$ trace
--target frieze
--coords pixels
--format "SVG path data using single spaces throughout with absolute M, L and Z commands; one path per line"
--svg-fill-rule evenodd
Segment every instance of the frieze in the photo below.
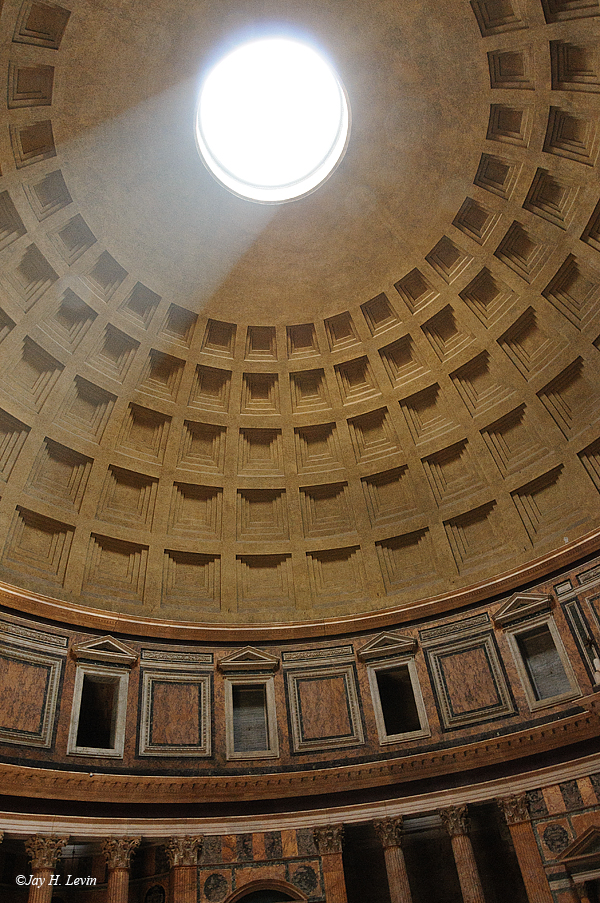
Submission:
M 141 653 L 141 661 L 172 663 L 197 665 L 195 664 L 212 665 L 214 660 L 213 653 L 194 653 L 144 649 Z
M 61 649 L 67 649 L 69 638 L 64 636 L 46 633 L 30 628 L 22 627 L 6 620 L 2 619 L 0 623 L 2 624 L 2 633 L 19 639 L 22 645 L 26 645 L 36 647 L 40 645 L 47 645 Z
M 488 613 L 485 612 L 478 615 L 449 623 L 438 627 L 428 628 L 419 632 L 419 637 L 422 645 L 429 645 L 441 641 L 445 641 L 451 638 L 457 637 L 465 633 L 471 633 L 482 629 L 489 626 L 491 622 Z
M 315 661 L 325 658 L 352 657 L 355 653 L 352 645 L 334 647 L 304 650 L 292 652 L 282 652 L 282 662 L 308 662 Z

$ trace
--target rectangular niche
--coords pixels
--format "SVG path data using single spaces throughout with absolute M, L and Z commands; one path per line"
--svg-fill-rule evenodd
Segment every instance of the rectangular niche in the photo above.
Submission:
M 376 336 L 388 330 L 396 325 L 400 322 L 398 317 L 388 298 L 383 293 L 360 306 L 365 319 L 372 336 Z
M 273 414 L 279 412 L 279 395 L 278 376 L 274 373 L 244 373 L 242 384 L 241 412 L 249 414 Z
M 308 323 L 287 327 L 287 339 L 288 357 L 291 359 L 301 358 L 316 355 L 319 351 L 315 333 L 314 324 Z
M 85 281 L 100 299 L 107 303 L 127 276 L 127 271 L 106 251 L 101 254 L 96 262 L 85 278 Z
M 201 349 L 205 353 L 232 358 L 235 344 L 236 328 L 235 324 L 228 323 L 209 319 L 207 323 Z
M 60 6 L 32 0 L 25 0 L 22 5 L 18 16 L 13 37 L 13 42 L 45 47 L 54 50 L 58 50 L 70 16 L 71 11 Z
M 302 413 L 331 408 L 324 371 L 319 369 L 294 372 L 290 374 L 290 384 L 293 413 Z
M 3 556 L 3 563 L 6 568 L 58 585 L 63 585 L 74 532 L 73 527 L 54 520 L 17 506 L 7 538 Z
M 22 308 L 27 312 L 57 280 L 59 276 L 35 244 L 30 244 L 21 255 L 18 264 L 6 275 L 6 282 L 17 298 Z
M 345 312 L 331 318 L 325 319 L 324 323 L 329 345 L 331 351 L 336 351 L 353 346 L 359 343 L 359 338 L 351 316 L 349 312 Z
M 499 514 L 497 510 L 497 502 L 493 500 L 444 522 L 444 527 L 459 574 L 467 573 L 482 566 L 489 558 L 496 556 L 500 561 L 507 553 L 507 545 L 501 541 L 501 537 L 506 536 L 499 521 Z
M 395 522 L 416 514 L 417 510 L 414 490 L 407 465 L 403 466 L 362 478 L 362 483 L 370 519 L 373 526 L 391 521 Z
M 239 433 L 239 473 L 244 475 L 261 474 L 267 475 L 283 473 L 283 444 L 281 431 L 273 429 L 241 429 Z
M 67 749 L 67 755 L 73 755 L 108 758 L 122 758 L 124 750 L 129 672 L 120 668 L 93 663 L 78 663 L 75 678 L 72 709 Z
M 72 199 L 60 170 L 56 170 L 45 175 L 36 182 L 23 185 L 23 189 L 38 220 L 42 221 L 72 203 Z
M 424 649 L 444 730 L 456 729 L 475 724 L 481 724 L 514 714 L 515 710 L 492 630 L 484 632 L 477 632 L 470 636 L 453 635 L 449 630 L 447 640 Z M 423 647 L 427 643 L 422 636 Z
M 211 719 L 210 714 L 211 682 L 210 675 L 159 671 L 152 671 L 144 669 L 142 679 L 139 752 L 140 756 L 191 757 L 205 757 L 211 755 Z
M 323 603 L 342 603 L 351 598 L 363 598 L 365 590 L 365 579 L 360 546 L 345 547 L 307 553 L 307 559 L 311 589 L 314 601 L 317 605 Z
M 272 326 L 249 326 L 247 330 L 245 354 L 245 360 L 277 360 L 276 329 Z
M 335 470 L 342 467 L 341 454 L 337 433 L 336 423 L 325 423 L 295 429 L 297 466 L 300 473 L 305 473 Z
M 28 493 L 34 495 L 51 504 L 56 504 L 74 511 L 80 510 L 92 465 L 92 459 L 58 443 L 46 437 L 36 459 L 25 488 Z
M 27 230 L 7 190 L 0 193 L 0 251 L 19 238 L 27 234 Z
M 6 412 L 0 409 L 0 480 L 7 481 L 18 457 L 29 432 L 29 427 Z
M 376 549 L 387 594 L 393 594 L 411 588 L 415 588 L 425 583 L 428 585 L 438 579 L 435 554 L 428 528 L 424 528 L 402 535 L 376 542 Z
M 209 410 L 227 411 L 229 406 L 229 398 L 231 378 L 231 371 L 198 365 L 195 372 L 190 393 L 188 404 L 192 407 Z
M 6 743 L 48 749 L 52 748 L 54 727 L 62 668 L 62 660 L 33 650 L 6 648 L 0 652 L 0 684 L 3 689 L 0 699 L 0 740 Z
M 291 556 L 287 554 L 265 554 L 260 555 L 243 555 L 237 556 L 237 570 L 238 602 L 241 611 L 246 606 L 254 606 L 258 608 L 263 608 L 279 604 L 283 607 L 293 607 L 295 599 Z
M 186 361 L 153 349 L 150 352 L 139 383 L 138 390 L 170 401 L 176 401 Z
M 131 471 L 112 465 L 108 469 L 99 499 L 96 514 L 99 519 L 128 526 L 134 526 L 144 529 L 151 529 L 158 486 L 158 480 L 139 472 Z
M 172 341 L 185 348 L 190 348 L 197 320 L 197 315 L 184 308 L 174 304 L 171 304 L 168 310 L 162 330 L 162 334 Z
M 421 310 L 433 301 L 439 296 L 439 292 L 433 288 L 429 282 L 418 269 L 415 268 L 395 284 L 395 287 L 409 309 L 413 314 Z
M 76 375 L 55 420 L 56 424 L 69 432 L 94 442 L 100 442 L 116 401 L 116 396 Z
M 9 126 L 9 132 L 16 168 L 20 169 L 56 156 L 56 151 L 51 120 L 44 120 L 35 123 Z
M 355 667 L 353 663 L 341 664 L 334 666 L 287 670 L 286 680 L 290 711 L 293 752 L 304 752 L 352 747 L 364 743 L 364 737 L 358 695 Z
M 490 326 L 513 307 L 518 299 L 517 295 L 505 284 L 484 267 L 459 295 L 463 301 L 485 326 Z
M 289 538 L 288 517 L 287 503 L 285 489 L 246 489 L 237 491 L 237 539 L 244 541 L 265 541 Z
M 138 281 L 132 290 L 120 306 L 121 312 L 134 323 L 144 329 L 148 329 L 155 312 L 162 298 Z
M 227 431 L 226 427 L 212 424 L 185 420 L 184 422 L 179 453 L 178 466 L 188 470 L 205 470 L 223 472 L 224 463 L 226 435 Z
M 398 388 L 428 372 L 428 368 L 423 364 L 415 349 L 412 337 L 408 334 L 378 350 L 391 383 L 394 388 Z
M 94 596 L 117 598 L 126 602 L 142 603 L 144 591 L 148 553 L 148 547 L 104 536 L 92 534 L 89 541 L 82 593 Z
M 67 350 L 73 351 L 79 344 L 98 315 L 78 296 L 70 289 L 66 289 L 54 314 L 46 319 L 39 327 Z
M 353 447 L 357 463 L 378 459 L 392 455 L 400 450 L 396 433 L 392 424 L 388 409 L 384 407 L 355 418 L 349 419 L 348 424 Z
M 304 532 L 305 537 L 335 535 L 352 532 L 356 529 L 352 513 L 347 483 L 324 484 L 316 486 L 300 488 L 300 495 Z
M 384 745 L 427 737 L 431 734 L 429 727 L 426 710 L 419 683 L 414 657 L 401 657 L 367 665 L 369 680 L 380 744 Z
M 65 262 L 70 266 L 78 260 L 96 242 L 96 238 L 79 213 L 71 218 L 68 222 L 49 234 L 49 238 Z
M 110 377 L 118 382 L 123 383 L 132 362 L 139 347 L 140 343 L 109 323 L 105 328 L 103 335 L 97 348 L 87 358 L 87 363 L 96 370 Z
M 220 607 L 220 556 L 214 555 L 172 550 L 165 550 L 164 561 L 162 600 L 164 605 L 193 606 L 203 611 L 208 610 L 218 611 Z
M 227 759 L 257 759 L 278 757 L 279 754 L 274 682 L 273 676 L 250 675 L 224 678 L 226 727 L 226 749 Z
M 222 488 L 175 482 L 173 486 L 171 506 L 169 517 L 169 532 L 192 536 L 205 536 L 219 539 L 221 535 L 222 500 L 223 492 Z
M 168 438 L 171 417 L 156 411 L 144 408 L 131 403 L 123 422 L 118 443 L 120 450 L 130 455 L 155 462 L 162 463 Z
M 368 357 L 366 356 L 335 365 L 335 371 L 343 404 L 349 404 L 372 398 L 381 394 L 372 373 Z

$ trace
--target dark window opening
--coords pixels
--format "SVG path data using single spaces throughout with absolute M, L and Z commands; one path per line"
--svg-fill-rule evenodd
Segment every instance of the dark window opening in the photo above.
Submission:
M 543 625 L 517 637 L 520 653 L 533 689 L 536 700 L 541 700 L 557 696 L 570 691 L 571 687 L 569 680 L 557 650 L 550 630 L 547 625 Z
M 105 680 L 99 677 L 90 675 L 84 675 L 80 705 L 77 738 L 76 743 L 78 747 L 101 749 L 114 749 L 118 686 L 118 680 L 111 679 Z
M 235 752 L 245 752 L 268 751 L 269 745 L 266 698 L 266 689 L 264 685 L 234 685 L 232 689 L 233 705 L 233 739 Z
M 401 666 L 393 669 L 377 671 L 376 676 L 381 707 L 387 736 L 406 733 L 420 730 L 421 726 L 408 666 Z

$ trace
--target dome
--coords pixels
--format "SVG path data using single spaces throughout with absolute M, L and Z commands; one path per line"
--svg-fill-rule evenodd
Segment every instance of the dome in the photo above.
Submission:
M 575 876 L 576 840 L 596 821 L 566 821 L 580 804 L 541 789 L 578 781 L 581 807 L 592 806 L 597 751 L 593 725 L 600 660 L 600 613 L 595 606 L 600 503 L 600 232 L 598 0 L 391 0 L 309 3 L 172 0 L 22 0 L 2 7 L 7 101 L 0 164 L 0 584 L 7 645 L 21 650 L 4 675 L 15 692 L 36 698 L 40 668 L 48 675 L 38 719 L 15 697 L 0 735 L 15 844 L 52 814 L 77 818 L 79 842 L 102 836 L 104 813 L 122 821 L 127 800 L 135 800 L 138 832 L 156 840 L 169 832 L 149 814 L 153 798 L 164 820 L 202 819 L 206 835 L 238 836 L 236 856 L 208 861 L 202 903 L 240 900 L 225 862 L 244 859 L 236 818 L 247 819 L 263 857 L 268 830 L 301 832 L 331 822 L 330 806 L 348 807 L 350 851 L 374 846 L 373 818 L 422 817 L 413 833 L 455 829 L 427 812 L 475 803 L 474 824 L 490 825 L 492 799 L 526 791 L 547 878 L 558 883 L 550 859 L 565 853 Z M 315 48 L 336 75 L 351 112 L 351 131 L 331 174 L 286 203 L 257 203 L 216 180 L 199 157 L 195 124 L 199 90 L 218 61 L 240 46 L 277 36 Z M 248 886 L 249 899 L 344 900 L 318 893 L 305 870 L 294 884 L 288 858 L 315 874 L 341 850 L 339 838 L 296 834 L 266 884 Z M 258 707 L 265 717 L 258 748 L 238 756 L 236 719 Z M 168 698 L 185 723 L 154 736 L 152 714 Z M 78 733 L 86 705 L 109 713 L 105 736 Z M 402 695 L 410 728 L 397 726 L 385 693 Z M 334 719 L 347 718 L 328 739 L 308 726 L 311 718 Z M 427 899 L 424 851 L 410 853 L 422 872 L 415 902 Z M 19 768 L 29 769 L 28 803 L 17 802 Z M 87 799 L 95 801 L 93 830 L 81 821 Z M 456 880 L 448 878 L 446 901 L 459 899 Z M 323 680 L 319 703 L 302 695 Z M 505 822 L 493 842 L 508 847 Z

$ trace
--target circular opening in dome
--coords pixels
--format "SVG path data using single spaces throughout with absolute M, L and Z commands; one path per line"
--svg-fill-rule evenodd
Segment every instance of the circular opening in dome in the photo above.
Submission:
M 349 106 L 344 88 L 331 66 L 311 46 L 294 40 L 277 37 L 258 40 L 243 44 L 223 57 L 208 73 L 201 87 L 196 116 L 196 138 L 201 157 L 214 177 L 235 194 L 261 203 L 279 203 L 311 193 L 328 177 L 340 161 L 347 145 L 350 123 Z

